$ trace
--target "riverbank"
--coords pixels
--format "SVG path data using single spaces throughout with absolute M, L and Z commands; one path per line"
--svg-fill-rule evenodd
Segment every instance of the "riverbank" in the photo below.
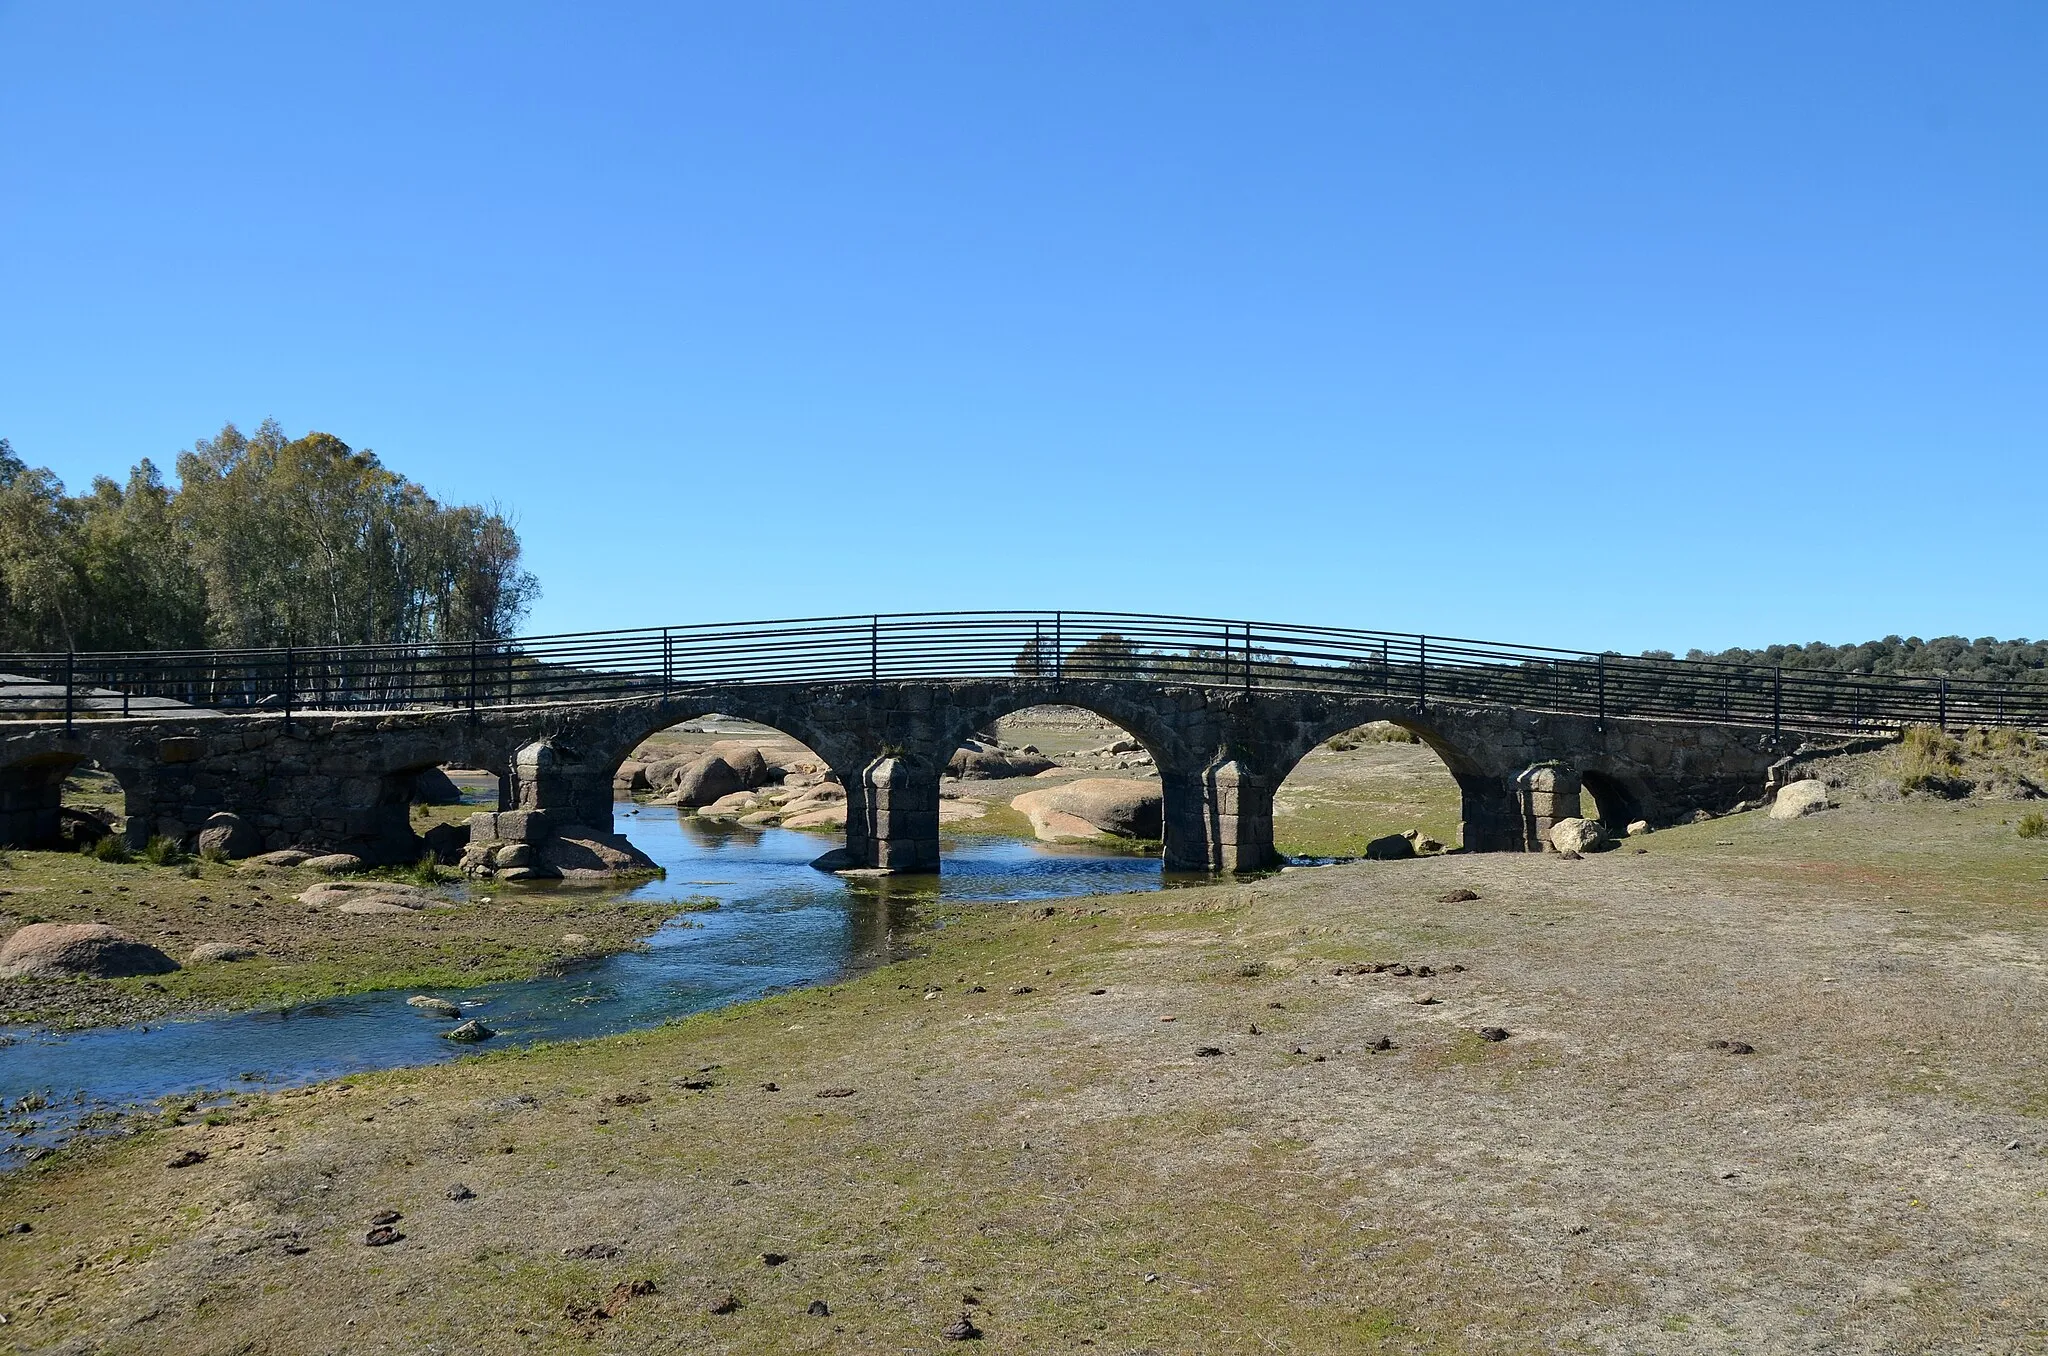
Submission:
M 408 1350 L 931 1350 L 965 1313 L 990 1350 L 1406 1351 L 2025 1350 L 2043 1341 L 2043 1070 L 2048 849 L 2014 834 L 2011 808 L 1915 801 L 1777 822 L 1756 813 L 1670 831 L 1593 857 L 1453 857 L 1300 870 L 1262 881 L 1007 908 L 928 907 L 925 954 L 830 988 L 786 994 L 628 1036 L 521 1051 L 249 1099 L 221 1116 L 70 1149 L 0 1181 L 0 1270 L 14 1350 L 125 1352 Z M 384 1211 L 398 1242 L 365 1243 Z
M 448 907 L 393 914 L 355 915 L 299 902 L 300 893 L 329 878 L 302 870 L 195 862 L 173 867 L 102 861 L 79 853 L 12 851 L 0 869 L 0 936 L 30 922 L 98 922 L 113 926 L 184 963 L 174 974 L 108 980 L 0 979 L 0 1024 L 29 1024 L 67 1030 L 152 1020 L 172 1015 L 288 1004 L 386 988 L 466 987 L 517 979 L 629 948 L 683 907 L 674 900 L 630 897 L 621 891 L 565 888 L 475 889 L 451 878 L 440 887 Z M 188 962 L 195 945 L 223 941 L 255 952 L 241 961 Z

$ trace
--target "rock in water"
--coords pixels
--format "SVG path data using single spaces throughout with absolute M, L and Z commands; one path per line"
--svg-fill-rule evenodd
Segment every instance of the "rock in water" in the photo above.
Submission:
M 20 927 L 0 948 L 0 978 L 35 977 L 63 978 L 74 977 L 111 978 L 172 973 L 181 967 L 163 952 L 107 925 L 39 923 Z
M 678 774 L 675 786 L 675 799 L 678 806 L 692 808 L 711 804 L 723 797 L 743 789 L 739 775 L 722 757 L 708 755 L 690 764 Z
M 1550 831 L 1550 843 L 1559 852 L 1585 853 L 1598 851 L 1608 843 L 1605 827 L 1600 821 L 1581 818 L 1567 818 L 1555 822 Z
M 461 1043 L 472 1043 L 484 1041 L 494 1037 L 497 1033 L 477 1019 L 471 1019 L 443 1033 L 444 1038 Z
M 1104 835 L 1140 839 L 1159 839 L 1162 834 L 1162 794 L 1154 783 L 1120 779 L 1082 779 L 1062 786 L 1024 793 L 1012 800 L 1011 806 L 1030 817 L 1036 837 L 1046 841 L 1084 840 Z
M 430 1014 L 451 1019 L 460 1017 L 461 1009 L 456 1003 L 437 997 L 424 995 L 416 995 L 407 1000 L 408 1005 Z
M 1829 808 L 1829 798 L 1825 785 L 1819 781 L 1810 779 L 1790 783 L 1777 792 L 1769 812 L 1772 819 L 1794 819 Z

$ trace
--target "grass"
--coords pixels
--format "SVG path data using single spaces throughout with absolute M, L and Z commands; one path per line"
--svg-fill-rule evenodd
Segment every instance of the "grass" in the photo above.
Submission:
M 1647 856 L 1455 858 L 1355 866 L 1034 910 L 937 906 L 925 913 L 919 955 L 852 981 L 778 996 L 639 1033 L 351 1078 L 303 1093 L 268 1094 L 58 1156 L 0 1181 L 0 1217 L 36 1223 L 0 1253 L 12 1337 L 26 1349 L 182 1352 L 323 1349 L 346 1316 L 363 1350 L 939 1350 L 938 1329 L 970 1308 L 990 1350 L 1517 1353 L 1542 1347 L 1682 1353 L 1708 1328 L 1729 1349 L 1805 1348 L 1853 1331 L 1865 1350 L 2027 1349 L 2042 1264 L 2011 1236 L 2040 1224 L 2039 1156 L 2003 1150 L 2041 1094 L 2029 1012 L 2043 983 L 2025 961 L 2048 934 L 2039 866 L 1990 807 L 1921 801 L 1841 810 L 1793 825 L 1750 814 L 1656 834 Z M 1470 967 L 1432 980 L 1330 974 L 1338 959 L 1402 957 Z M 403 1245 L 365 1249 L 367 1219 L 400 1211 Z M 1740 1060 L 1704 1048 L 1717 1035 L 1755 1043 Z M 599 1319 L 600 1301 L 635 1282 L 653 1283 Z M 1970 1288 L 1920 1283 L 1960 1263 Z M 562 1255 L 594 1241 L 620 1249 L 605 1259 Z M 210 1155 L 191 1169 L 163 1165 L 187 1147 Z M 1438 903 L 1456 885 L 1480 900 Z
M 2021 816 L 2016 826 L 2017 835 L 2026 839 L 2040 839 L 2048 836 L 2048 818 L 2039 810 L 2030 810 Z
M 195 860 L 159 867 L 145 858 L 113 862 L 83 853 L 15 850 L 0 903 L 0 936 L 29 921 L 108 923 L 180 959 L 201 941 L 236 941 L 256 948 L 255 959 L 190 966 L 165 976 L 89 983 L 48 980 L 0 980 L 0 1022 L 33 1022 L 68 1026 L 143 1020 L 168 1012 L 284 1005 L 376 988 L 460 987 L 529 978 L 573 955 L 603 954 L 632 946 L 682 907 L 665 898 L 643 898 L 616 891 L 491 889 L 488 901 L 451 892 L 452 907 L 399 916 L 354 917 L 299 905 L 296 895 L 326 878 L 300 871 L 260 870 Z M 589 941 L 569 946 L 560 940 L 565 933 L 582 933 Z

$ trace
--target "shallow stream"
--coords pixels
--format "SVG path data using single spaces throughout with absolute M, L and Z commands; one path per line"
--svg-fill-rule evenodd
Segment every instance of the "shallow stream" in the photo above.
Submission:
M 937 877 L 843 878 L 812 870 L 808 863 L 830 844 L 817 836 L 793 831 L 705 825 L 667 811 L 620 806 L 617 827 L 667 871 L 667 877 L 626 892 L 637 899 L 717 899 L 718 908 L 680 913 L 647 939 L 645 948 L 593 961 L 566 974 L 463 990 L 434 990 L 501 1033 L 485 1047 L 461 1046 L 441 1038 L 450 1025 L 406 1005 L 414 989 L 369 992 L 274 1009 L 68 1033 L 21 1031 L 0 1052 L 0 1097 L 8 1107 L 39 1095 L 48 1105 L 12 1116 L 12 1128 L 35 1124 L 0 1148 L 0 1167 L 89 1123 L 171 1098 L 310 1083 L 351 1072 L 434 1062 L 497 1046 L 598 1036 L 636 1029 L 784 989 L 831 981 L 885 962 L 904 949 L 915 906 L 938 901 L 997 902 L 1159 888 L 1164 881 L 1158 859 L 999 838 L 949 838 Z

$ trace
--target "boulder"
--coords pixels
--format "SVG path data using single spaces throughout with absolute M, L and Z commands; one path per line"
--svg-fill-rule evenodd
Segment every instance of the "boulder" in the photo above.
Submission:
M 206 942 L 193 947 L 188 959 L 192 963 L 230 962 L 251 958 L 257 954 L 253 948 L 244 945 L 222 942 Z
M 459 804 L 462 799 L 461 790 L 441 767 L 430 767 L 417 773 L 413 779 L 411 798 L 414 803 L 435 804 Z
M 37 977 L 61 978 L 76 977 L 109 978 L 170 973 L 181 967 L 162 951 L 104 924 L 35 923 L 19 928 L 0 947 L 0 978 Z
M 365 864 L 359 856 L 346 853 L 332 853 L 307 858 L 300 864 L 308 869 L 331 875 L 350 874 L 364 870 Z
M 314 885 L 297 896 L 300 903 L 316 908 L 332 908 L 341 913 L 359 915 L 417 912 L 425 907 L 437 897 L 420 888 L 392 882 L 337 882 Z
M 1778 790 L 1769 811 L 1770 817 L 1779 820 L 1794 819 L 1829 808 L 1829 799 L 1826 786 L 1821 781 L 1809 779 L 1790 783 Z
M 299 848 L 287 848 L 261 854 L 249 859 L 262 865 L 289 868 L 300 866 L 312 859 L 318 854 Z
M 461 1009 L 456 1003 L 438 997 L 423 995 L 416 995 L 407 1000 L 408 1005 L 423 1012 L 445 1018 L 453 1019 L 461 1017 Z
M 657 791 L 666 789 L 686 764 L 683 760 L 665 759 L 643 764 L 644 775 L 648 789 Z
M 195 849 L 201 856 L 230 860 L 240 860 L 256 855 L 262 848 L 262 836 L 238 815 L 231 812 L 215 812 L 204 821 L 197 834 Z
M 1006 750 L 990 745 L 971 741 L 956 750 L 945 769 L 948 775 L 965 780 L 989 780 L 1037 776 L 1055 766 L 1051 760 L 1035 753 L 1026 753 L 1020 750 Z
M 535 855 L 534 845 L 523 842 L 512 842 L 498 847 L 492 852 L 491 863 L 498 870 L 534 865 Z
M 770 779 L 769 766 L 759 748 L 752 745 L 721 741 L 713 747 L 713 752 L 731 768 L 738 781 L 738 789 L 750 790 L 767 784 Z
M 615 773 L 613 781 L 614 790 L 630 793 L 644 792 L 650 790 L 653 784 L 648 774 L 648 764 L 635 761 L 629 761 L 621 764 Z
M 614 833 L 581 826 L 565 826 L 559 834 L 540 845 L 539 870 L 573 881 L 599 879 L 622 873 L 658 872 L 660 868 L 625 837 Z
M 1581 818 L 1566 818 L 1554 822 L 1549 834 L 1551 845 L 1559 852 L 1575 852 L 1581 854 L 1598 851 L 1608 845 L 1608 836 L 1604 825 L 1600 821 Z
M 461 1043 L 472 1043 L 484 1041 L 494 1037 L 497 1033 L 477 1019 L 471 1019 L 443 1033 L 444 1038 Z
M 468 824 L 441 824 L 428 829 L 421 837 L 425 850 L 432 854 L 436 862 L 446 865 L 456 864 L 462 857 L 470 840 L 470 830 Z
M 59 808 L 57 838 L 60 846 L 71 851 L 89 847 L 108 836 L 111 828 L 103 819 L 86 811 L 67 806 Z
M 1037 838 L 1048 841 L 1084 840 L 1104 835 L 1138 839 L 1159 839 L 1162 834 L 1162 796 L 1158 787 L 1148 783 L 1122 779 L 1090 778 L 1043 790 L 1024 793 L 1011 801 L 1011 806 L 1030 817 Z
M 1372 839 L 1365 845 L 1364 856 L 1370 860 L 1404 860 L 1417 856 L 1414 838 L 1406 834 L 1394 834 Z
M 1634 837 L 1646 835 L 1652 832 L 1650 824 L 1644 820 L 1636 820 L 1628 824 L 1626 832 L 1628 837 Z
M 831 850 L 814 859 L 809 865 L 814 869 L 826 872 L 836 872 L 853 868 L 858 865 L 858 858 L 846 847 L 839 847 Z
M 675 785 L 675 799 L 678 806 L 692 808 L 711 804 L 723 797 L 743 789 L 738 774 L 722 757 L 711 753 L 692 763 L 678 773 Z

